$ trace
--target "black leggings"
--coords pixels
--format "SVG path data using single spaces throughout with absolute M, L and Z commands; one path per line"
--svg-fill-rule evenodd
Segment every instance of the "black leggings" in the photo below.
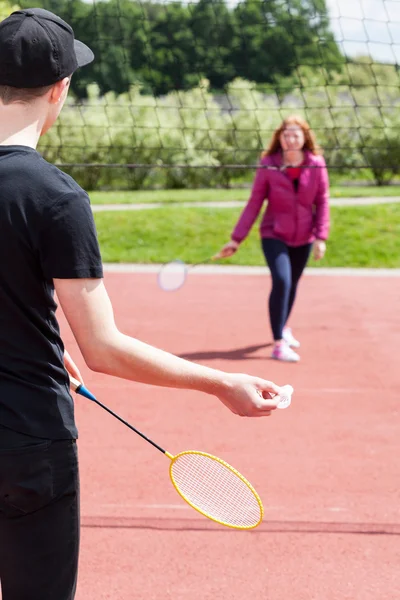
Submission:
M 267 238 L 262 238 L 262 246 L 265 258 L 271 273 L 272 281 L 272 288 L 269 300 L 269 311 L 271 327 L 273 334 L 274 340 L 278 340 L 282 339 L 283 333 L 283 329 L 286 324 L 294 303 L 298 283 L 306 265 L 311 251 L 312 244 L 308 244 L 296 247 L 290 247 L 280 240 Z

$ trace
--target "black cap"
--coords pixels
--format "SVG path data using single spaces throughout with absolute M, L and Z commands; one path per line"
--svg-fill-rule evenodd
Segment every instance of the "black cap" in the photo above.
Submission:
M 73 29 L 63 20 L 51 12 L 40 8 L 33 8 L 14 12 L 7 18 L 0 22 L 0 85 L 6 85 L 18 88 L 31 88 L 48 86 L 55 83 L 72 74 L 77 68 L 88 64 L 93 61 L 94 55 L 90 48 L 75 39 Z

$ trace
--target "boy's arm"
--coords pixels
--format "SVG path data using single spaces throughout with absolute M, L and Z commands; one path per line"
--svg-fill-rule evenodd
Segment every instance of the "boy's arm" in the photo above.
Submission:
M 53 279 L 58 299 L 86 362 L 90 369 L 118 377 L 148 384 L 166 387 L 192 389 L 214 395 L 234 413 L 243 416 L 268 416 L 279 402 L 279 387 L 270 381 L 242 374 L 226 373 L 187 361 L 123 334 L 116 327 L 112 306 L 102 279 Z

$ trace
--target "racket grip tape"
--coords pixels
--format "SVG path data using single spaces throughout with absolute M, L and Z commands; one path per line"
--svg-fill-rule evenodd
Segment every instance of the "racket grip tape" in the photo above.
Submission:
M 95 401 L 96 401 L 96 399 L 94 395 L 79 381 L 70 375 L 70 386 L 72 390 L 90 400 Z

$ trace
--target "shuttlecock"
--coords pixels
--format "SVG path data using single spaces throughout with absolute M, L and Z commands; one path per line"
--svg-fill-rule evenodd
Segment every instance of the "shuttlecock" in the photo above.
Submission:
M 277 406 L 278 409 L 284 409 L 289 407 L 291 403 L 291 400 L 293 392 L 293 387 L 289 385 L 285 385 L 280 388 L 280 392 L 279 394 L 280 398 L 280 402 Z

